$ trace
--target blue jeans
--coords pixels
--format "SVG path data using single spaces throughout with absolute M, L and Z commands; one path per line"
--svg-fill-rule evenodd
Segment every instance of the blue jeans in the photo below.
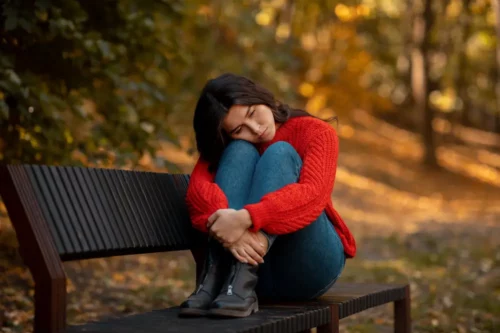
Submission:
M 272 245 L 264 259 L 265 263 L 259 266 L 259 280 L 256 291 L 260 297 L 281 300 L 306 300 L 315 298 L 323 294 L 333 285 L 340 275 L 345 265 L 345 257 L 343 245 L 331 222 L 324 211 L 317 219 L 306 227 L 290 234 L 280 235 L 267 235 Z M 241 209 L 244 205 L 259 202 L 264 195 L 277 190 L 288 184 L 298 182 L 303 161 L 293 147 L 286 142 L 281 141 L 270 145 L 261 157 L 253 144 L 241 140 L 237 140 L 230 143 L 222 155 L 215 177 L 215 181 L 224 192 L 228 200 L 230 209 Z

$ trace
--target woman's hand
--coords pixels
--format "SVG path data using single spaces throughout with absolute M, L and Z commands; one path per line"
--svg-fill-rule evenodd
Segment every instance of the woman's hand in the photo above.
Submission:
M 222 244 L 226 245 L 230 245 L 236 242 L 251 225 L 252 223 L 250 215 L 247 210 L 243 209 L 239 210 L 229 209 L 219 209 L 208 218 L 207 228 L 209 229 L 209 233 Z
M 260 264 L 264 263 L 263 258 L 266 252 L 265 244 L 260 241 L 258 236 L 256 233 L 246 230 L 240 238 L 234 243 L 232 245 L 226 246 L 231 252 L 236 259 L 243 263 L 247 263 L 256 266 Z

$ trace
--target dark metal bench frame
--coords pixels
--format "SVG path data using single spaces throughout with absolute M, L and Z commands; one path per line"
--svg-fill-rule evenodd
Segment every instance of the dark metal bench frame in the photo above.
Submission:
M 122 250 L 105 254 L 88 252 L 74 256 L 61 254 L 57 249 L 42 208 L 38 201 L 29 170 L 42 168 L 46 171 L 65 167 L 56 167 L 13 165 L 0 166 L 0 192 L 16 232 L 19 243 L 19 250 L 35 281 L 35 310 L 34 333 L 56 333 L 64 332 L 66 328 L 66 276 L 62 262 L 66 260 L 84 259 L 117 255 L 182 250 L 186 246 L 169 246 Z M 360 311 L 394 301 L 395 333 L 411 332 L 410 305 L 410 291 L 408 285 L 392 285 L 346 284 L 338 283 L 323 296 L 312 302 L 294 303 L 306 308 L 317 309 L 324 307 L 328 318 L 316 322 L 321 324 L 317 329 L 317 333 L 339 332 L 339 320 Z M 204 250 L 195 246 L 200 243 L 195 231 L 190 248 L 197 264 L 197 274 L 200 270 Z M 188 175 L 178 175 L 183 189 L 187 188 Z M 302 324 L 301 331 L 306 332 L 314 326 L 304 327 L 315 323 Z M 272 307 L 291 306 L 292 302 L 284 304 L 273 304 Z M 129 175 L 142 173 L 134 171 L 118 171 Z M 76 170 L 84 170 L 84 168 L 69 168 Z

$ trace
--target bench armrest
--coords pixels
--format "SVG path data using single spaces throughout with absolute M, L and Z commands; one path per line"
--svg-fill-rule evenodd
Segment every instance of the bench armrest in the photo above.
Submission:
M 19 165 L 11 165 L 9 166 L 0 166 L 0 193 L 7 208 L 19 242 L 19 251 L 24 262 L 28 267 L 33 277 L 35 284 L 35 313 L 34 332 L 60 333 L 66 328 L 66 276 L 63 265 L 45 220 L 35 197 L 34 191 L 24 168 Z

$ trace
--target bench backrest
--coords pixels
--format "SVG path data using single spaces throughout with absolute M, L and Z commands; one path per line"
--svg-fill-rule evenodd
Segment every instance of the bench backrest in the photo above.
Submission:
M 90 168 L 53 166 L 10 165 L 1 167 L 0 180 L 0 192 L 5 203 L 21 244 L 26 228 L 32 228 L 34 234 L 43 233 L 48 229 L 53 243 L 62 260 L 93 258 L 135 253 L 142 253 L 189 249 L 197 245 L 202 236 L 192 228 L 185 203 L 185 195 L 189 179 L 188 175 Z

